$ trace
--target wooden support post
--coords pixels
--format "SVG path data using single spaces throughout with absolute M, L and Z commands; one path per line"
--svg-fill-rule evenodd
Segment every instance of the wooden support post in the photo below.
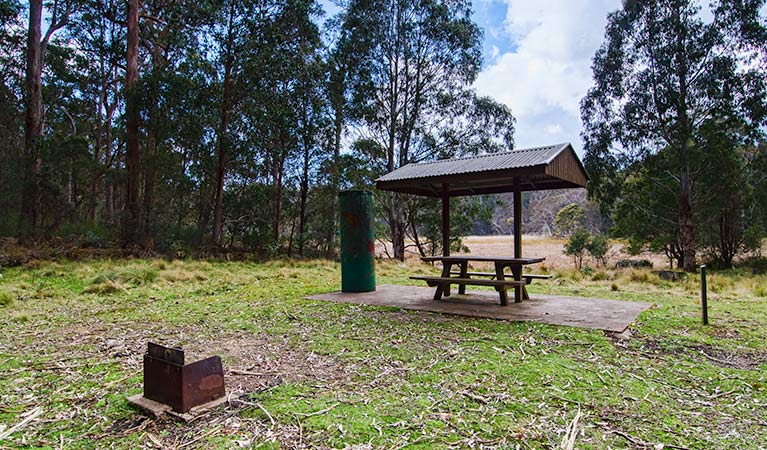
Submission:
M 706 265 L 700 265 L 701 275 L 701 297 L 702 317 L 702 321 L 705 326 L 709 324 L 708 316 L 707 295 Z
M 442 252 L 443 256 L 450 256 L 450 231 L 449 208 L 449 193 L 447 184 L 443 184 L 441 197 L 442 201 L 442 243 L 443 247 Z
M 518 177 L 514 177 L 513 182 L 514 189 L 513 193 L 514 223 L 514 258 L 522 258 L 522 252 L 521 239 L 522 235 L 521 226 L 522 219 L 521 190 L 521 185 Z

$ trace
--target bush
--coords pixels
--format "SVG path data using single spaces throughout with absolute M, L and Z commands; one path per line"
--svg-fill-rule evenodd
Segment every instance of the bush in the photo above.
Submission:
M 553 223 L 554 234 L 558 236 L 570 236 L 582 228 L 584 216 L 584 211 L 582 207 L 575 202 L 564 207 L 557 213 Z
M 15 296 L 11 291 L 5 290 L 0 290 L 0 306 L 5 306 L 9 305 L 14 302 Z
M 644 259 L 635 260 L 627 259 L 622 259 L 617 262 L 616 267 L 621 268 L 652 268 L 653 265 L 651 261 Z
M 599 262 L 604 266 L 605 264 L 605 257 L 609 249 L 609 242 L 606 236 L 600 234 L 592 236 L 588 243 L 587 242 L 586 248 L 589 253 L 595 260 Z
M 587 250 L 587 247 L 590 241 L 591 236 L 584 228 L 578 228 L 573 233 L 564 247 L 564 255 L 572 256 L 576 267 L 579 271 L 581 269 L 584 255 Z
M 759 275 L 767 273 L 767 258 L 762 257 L 758 257 L 748 261 L 747 266 L 751 268 L 753 275 Z
M 744 246 L 746 251 L 750 251 L 755 253 L 757 257 L 761 257 L 761 253 L 762 241 L 764 237 L 764 233 L 762 227 L 759 225 L 752 225 L 744 231 Z

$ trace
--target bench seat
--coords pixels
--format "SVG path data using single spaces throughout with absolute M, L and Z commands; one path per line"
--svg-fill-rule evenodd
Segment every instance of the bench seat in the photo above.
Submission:
M 506 291 L 511 288 L 516 288 L 517 293 L 516 296 L 521 302 L 520 291 L 527 284 L 525 280 L 517 281 L 513 279 L 495 280 L 472 278 L 444 277 L 435 276 L 411 276 L 410 279 L 426 281 L 429 287 L 437 287 L 434 298 L 434 300 L 441 300 L 443 293 L 449 296 L 449 286 L 452 284 L 460 285 L 459 294 L 465 293 L 465 285 L 490 286 L 494 287 L 499 293 L 502 305 L 506 306 L 507 302 Z
M 522 276 L 527 282 L 527 284 L 531 284 L 533 279 L 549 279 L 553 277 L 551 275 L 539 274 L 523 274 Z M 466 275 L 471 276 L 485 277 L 496 278 L 496 272 L 467 272 Z M 451 275 L 461 275 L 461 271 L 451 271 Z
M 467 285 L 492 286 L 499 288 L 508 289 L 517 286 L 523 286 L 527 283 L 524 281 L 517 281 L 512 279 L 496 280 L 491 280 L 471 278 L 458 278 L 450 277 L 428 276 L 410 276 L 411 279 L 426 281 L 429 286 L 448 285 L 446 284 Z

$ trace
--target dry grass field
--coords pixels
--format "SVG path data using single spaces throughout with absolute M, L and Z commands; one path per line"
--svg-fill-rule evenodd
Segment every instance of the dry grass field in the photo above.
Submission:
M 569 268 L 573 267 L 573 262 L 571 257 L 564 255 L 563 250 L 566 240 L 549 236 L 531 235 L 524 235 L 522 240 L 523 248 L 523 255 L 527 257 L 546 257 L 545 267 L 550 269 Z M 494 256 L 513 255 L 513 236 L 468 236 L 463 239 L 463 243 L 469 250 L 469 254 Z M 607 266 L 614 266 L 619 259 L 634 258 L 651 260 L 655 268 L 666 268 L 669 261 L 661 254 L 646 252 L 637 256 L 629 256 L 624 249 L 625 245 L 617 241 L 612 244 L 607 256 Z M 408 252 L 410 258 L 417 259 L 418 255 L 415 247 L 410 247 Z M 385 256 L 383 245 L 379 243 L 378 252 L 379 256 Z M 586 258 L 584 264 L 596 265 L 597 263 Z

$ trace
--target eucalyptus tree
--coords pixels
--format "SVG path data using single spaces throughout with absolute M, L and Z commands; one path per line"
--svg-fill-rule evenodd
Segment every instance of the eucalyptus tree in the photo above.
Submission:
M 212 0 L 146 0 L 142 2 L 140 47 L 145 53 L 145 76 L 141 79 L 142 111 L 145 117 L 145 135 L 141 165 L 143 187 L 141 203 L 141 230 L 144 240 L 149 243 L 156 238 L 159 230 L 157 216 L 165 211 L 156 209 L 159 197 L 162 201 L 163 189 L 157 189 L 157 185 L 166 181 L 162 175 L 175 169 L 167 165 L 174 161 L 171 155 L 176 132 L 173 128 L 168 126 L 170 117 L 175 114 L 176 105 L 173 99 L 174 95 L 171 88 L 176 82 L 179 75 L 177 68 L 192 48 L 199 46 L 199 35 L 202 27 L 209 23 L 220 2 Z
M 481 66 L 481 30 L 471 19 L 471 5 L 470 1 L 376 0 L 353 0 L 348 5 L 342 21 L 339 46 L 346 49 L 346 56 L 354 62 L 348 66 L 347 82 L 352 116 L 359 136 L 365 144 L 357 147 L 372 152 L 380 173 L 391 171 L 407 163 L 468 152 L 493 150 L 490 142 L 503 141 L 501 146 L 508 148 L 512 146 L 513 118 L 509 110 L 486 99 L 477 99 L 469 89 Z M 405 238 L 407 219 L 403 200 L 399 194 L 388 193 L 384 202 L 395 258 L 404 260 Z M 502 131 L 475 142 L 469 142 L 479 133 L 484 133 L 473 119 L 486 114 Z
M 0 0 L 0 40 L 3 44 L 0 48 L 0 212 L 0 228 L 6 233 L 16 233 L 21 192 L 17 183 L 11 181 L 16 180 L 22 168 L 20 157 L 23 152 L 23 97 L 24 58 L 26 30 L 24 24 L 24 13 L 21 3 L 15 0 Z
M 651 182 L 668 190 L 673 203 L 661 205 L 672 212 L 649 209 L 649 205 L 636 204 L 637 212 L 645 221 L 663 223 L 676 236 L 683 267 L 688 271 L 695 270 L 696 247 L 696 191 L 699 187 L 698 154 L 710 150 L 700 131 L 704 126 L 735 137 L 734 145 L 744 144 L 758 135 L 767 111 L 764 68 L 767 33 L 759 11 L 765 0 L 717 0 L 710 7 L 711 19 L 703 19 L 699 2 L 691 0 L 647 1 L 625 0 L 621 9 L 609 15 L 604 42 L 593 59 L 594 84 L 581 104 L 587 168 L 591 176 L 590 191 L 609 210 L 622 193 L 625 169 L 652 162 L 652 155 L 667 152 L 663 159 L 667 169 L 660 172 L 641 171 L 651 178 Z
M 222 69 L 222 92 L 220 106 L 220 120 L 217 135 L 216 151 L 218 155 L 217 161 L 213 232 L 212 237 L 212 245 L 216 248 L 220 247 L 221 243 L 223 208 L 223 196 L 227 165 L 230 157 L 228 130 L 230 112 L 233 107 L 235 83 L 240 66 L 239 61 L 240 47 L 239 38 L 243 35 L 240 22 L 244 17 L 251 15 L 246 12 L 240 11 L 238 2 L 231 0 L 224 3 L 222 10 L 223 14 L 220 26 L 214 26 L 214 35 L 221 52 L 220 58 Z
M 313 19 L 320 13 L 314 0 L 285 0 L 272 3 L 272 8 L 261 13 L 263 20 L 253 23 L 252 37 L 255 50 L 247 62 L 245 69 L 249 74 L 245 86 L 250 94 L 244 112 L 249 121 L 249 132 L 253 146 L 259 153 L 254 157 L 262 163 L 260 169 L 271 192 L 271 217 L 272 229 L 270 246 L 280 248 L 284 225 L 283 205 L 288 167 L 301 152 L 301 147 L 310 152 L 316 144 L 314 135 L 317 131 L 316 117 L 321 107 L 313 96 L 318 95 L 317 86 L 325 76 L 322 72 L 317 73 L 317 59 L 321 44 L 318 27 Z
M 299 135 L 300 160 L 298 220 L 298 254 L 304 257 L 308 238 L 307 228 L 309 220 L 308 216 L 310 211 L 309 198 L 311 183 L 314 179 L 318 168 L 329 156 L 322 141 L 323 136 L 331 128 L 330 105 L 327 100 L 326 64 L 319 52 L 319 40 L 313 40 L 314 46 L 305 49 L 309 50 L 302 57 L 298 71 L 298 76 L 296 82 L 296 101 Z M 323 215 L 323 220 L 330 223 L 331 227 L 335 224 L 335 217 L 332 213 L 328 216 Z
M 138 93 L 139 71 L 139 0 L 128 0 L 126 18 L 126 57 L 124 90 L 125 100 L 126 145 L 125 158 L 125 165 L 127 173 L 125 200 L 125 213 L 122 219 L 122 240 L 124 245 L 138 244 L 140 237 L 140 214 L 139 195 L 140 155 L 140 99 Z
M 43 0 L 30 0 L 28 7 L 29 18 L 28 25 L 25 82 L 25 119 L 23 184 L 19 230 L 22 236 L 33 234 L 39 224 L 41 209 L 40 187 L 41 179 L 44 112 L 42 88 L 42 79 L 46 50 L 55 32 L 67 25 L 70 16 L 77 5 L 74 0 L 54 1 L 47 13 L 51 16 L 45 34 L 42 33 Z
M 116 0 L 93 0 L 84 2 L 78 13 L 74 15 L 67 34 L 79 55 L 88 61 L 84 68 L 86 77 L 81 87 L 81 96 L 88 105 L 89 119 L 87 125 L 91 142 L 91 165 L 87 206 L 87 217 L 90 222 L 97 223 L 102 181 L 106 181 L 106 186 L 103 192 L 103 206 L 105 223 L 114 223 L 115 215 L 116 177 L 114 176 L 119 158 L 115 128 L 117 116 L 122 106 L 123 65 L 121 61 L 124 50 L 125 28 L 118 20 L 124 20 L 123 3 Z

